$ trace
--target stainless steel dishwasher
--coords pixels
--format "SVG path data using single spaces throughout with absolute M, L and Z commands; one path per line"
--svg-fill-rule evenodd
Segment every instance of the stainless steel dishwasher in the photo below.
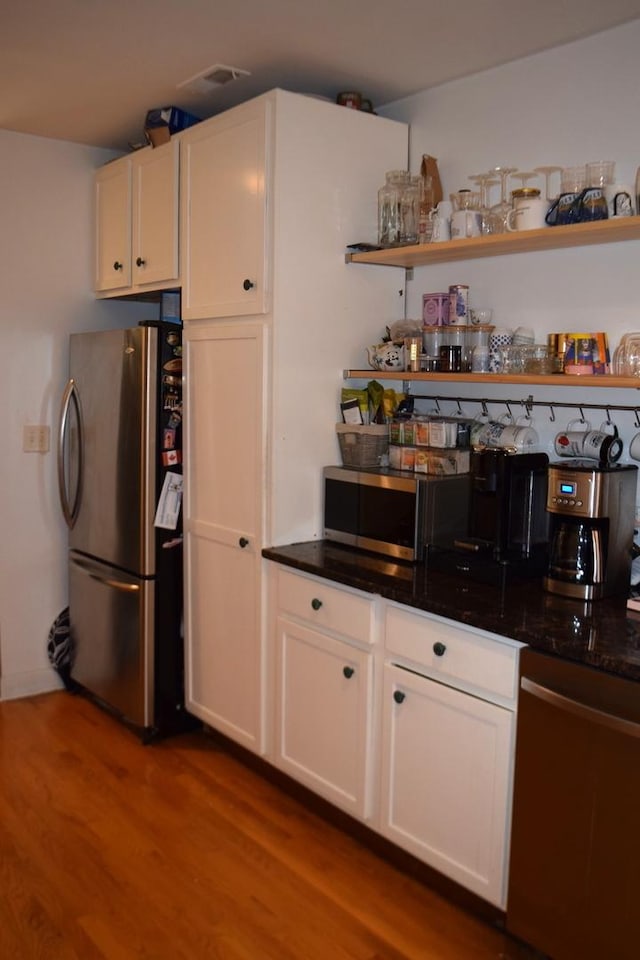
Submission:
M 636 960 L 640 955 L 640 683 L 525 648 L 521 655 L 511 853 L 507 909 L 507 930 L 556 960 Z

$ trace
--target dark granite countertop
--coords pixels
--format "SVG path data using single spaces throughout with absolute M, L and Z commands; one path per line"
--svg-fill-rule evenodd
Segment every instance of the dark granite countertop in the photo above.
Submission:
M 525 643 L 541 651 L 640 682 L 640 617 L 628 612 L 624 596 L 588 602 L 559 597 L 545 592 L 538 579 L 518 580 L 501 587 L 465 579 L 429 568 L 427 564 L 394 563 L 367 553 L 325 541 L 312 541 L 264 549 L 263 556 L 278 563 L 426 611 Z

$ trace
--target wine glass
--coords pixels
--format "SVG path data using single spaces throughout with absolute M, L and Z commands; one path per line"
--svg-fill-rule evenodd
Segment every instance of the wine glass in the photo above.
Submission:
M 468 176 L 470 180 L 478 185 L 480 189 L 480 205 L 479 209 L 481 214 L 481 230 L 483 235 L 489 235 L 499 231 L 494 229 L 496 225 L 494 216 L 491 212 L 489 200 L 490 198 L 490 188 L 498 184 L 499 180 L 493 176 L 491 172 Z
M 512 207 L 508 197 L 508 193 L 507 184 L 509 176 L 517 172 L 517 168 L 512 168 L 501 166 L 495 166 L 490 173 L 497 174 L 500 179 L 501 189 L 501 198 L 499 202 L 491 207 L 491 212 L 495 220 L 495 225 L 496 229 L 492 232 L 501 233 L 507 231 L 506 223 L 508 215 Z
M 533 179 L 537 179 L 538 173 L 534 171 L 530 172 L 514 172 L 512 176 L 515 180 L 521 180 L 521 188 L 525 188 L 528 181 Z
M 562 166 L 548 165 L 546 166 L 541 166 L 534 168 L 535 172 L 544 175 L 545 179 L 545 198 L 550 204 L 556 197 L 551 195 L 550 184 L 550 178 L 553 173 L 561 172 Z

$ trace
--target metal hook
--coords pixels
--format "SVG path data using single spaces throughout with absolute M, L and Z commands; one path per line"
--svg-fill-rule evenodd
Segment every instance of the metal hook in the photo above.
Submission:
M 549 418 L 551 422 L 555 422 L 556 419 L 555 414 L 554 408 L 552 404 L 549 404 L 549 408 L 550 414 Z
M 457 414 L 462 416 L 463 412 L 460 400 L 459 398 L 456 398 L 457 410 Z
M 489 417 L 489 413 L 486 400 L 481 400 L 480 403 L 481 401 L 482 414 Z
M 612 422 L 609 407 L 605 407 L 606 413 L 606 424 L 609 425 L 613 425 Z
M 638 408 L 635 408 L 634 410 L 635 424 L 636 428 L 640 428 L 640 420 Z
M 523 417 L 531 422 L 532 416 L 531 408 L 525 400 L 519 400 L 520 404 L 524 412 Z
M 511 419 L 513 419 L 513 416 L 509 400 L 505 400 L 503 401 L 507 409 L 507 411 Z
M 583 408 L 579 405 L 578 408 L 580 412 L 580 422 L 582 423 L 586 423 L 586 421 L 584 415 Z
M 433 397 L 434 401 L 436 410 L 436 413 L 440 414 L 441 410 L 440 411 L 439 398 L 437 397 Z

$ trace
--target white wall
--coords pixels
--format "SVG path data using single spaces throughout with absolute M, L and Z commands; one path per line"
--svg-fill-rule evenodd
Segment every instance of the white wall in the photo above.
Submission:
M 614 159 L 619 180 L 633 186 L 640 161 L 640 126 L 638 114 L 640 19 L 631 24 L 427 91 L 388 106 L 380 113 L 411 124 L 411 170 L 418 173 L 423 152 L 436 156 L 445 194 L 472 185 L 467 177 L 501 165 L 527 170 L 543 165 L 575 165 L 591 160 Z M 607 330 L 612 350 L 625 330 L 640 330 L 640 285 L 638 281 L 640 241 L 478 260 L 418 269 L 408 287 L 408 316 L 420 316 L 422 293 L 447 289 L 450 283 L 469 283 L 472 304 L 494 308 L 494 324 L 514 328 L 522 324 L 536 329 L 538 342 L 545 342 L 547 332 Z M 484 396 L 533 394 L 537 399 L 567 399 L 584 402 L 633 404 L 640 401 L 635 391 L 555 388 L 551 391 L 511 387 L 482 389 Z M 538 413 L 538 426 L 547 445 L 556 428 L 545 411 Z M 618 418 L 627 442 L 637 430 L 632 415 Z M 451 391 L 465 395 L 479 394 L 477 385 L 458 386 Z M 590 416 L 599 425 L 599 412 Z M 499 199 L 494 187 L 493 203 Z
M 0 579 L 0 698 L 7 698 L 39 692 L 60 685 L 46 654 L 47 634 L 52 621 L 67 604 L 66 530 L 58 508 L 55 442 L 59 400 L 67 373 L 67 341 L 70 332 L 112 326 L 127 326 L 142 309 L 137 305 L 96 302 L 91 292 L 93 269 L 93 170 L 114 155 L 105 151 L 0 130 L 0 317 L 2 368 L 0 379 L 0 406 L 3 426 Z M 47 454 L 22 453 L 23 424 L 45 424 L 51 427 L 52 450 Z

